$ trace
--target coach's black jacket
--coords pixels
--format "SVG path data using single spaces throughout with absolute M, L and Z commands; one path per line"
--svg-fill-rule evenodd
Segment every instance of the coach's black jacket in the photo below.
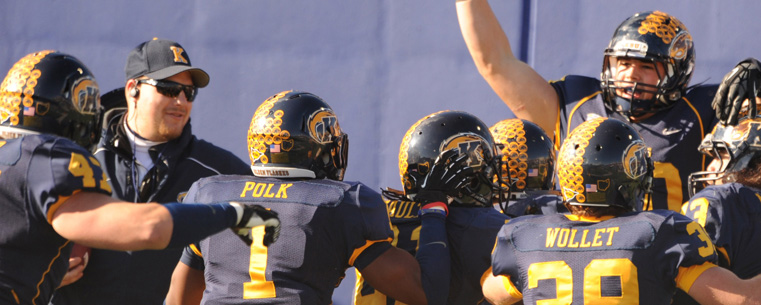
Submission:
M 133 150 L 125 133 L 123 118 L 127 108 L 115 108 L 105 114 L 103 135 L 94 154 L 107 173 L 113 190 L 112 196 L 126 201 L 167 203 L 180 201 L 193 182 L 201 178 L 221 174 L 251 174 L 250 167 L 232 153 L 197 138 L 192 134 L 189 121 L 179 138 L 154 147 L 149 150 L 155 164 L 142 181 L 133 183 Z M 84 276 L 78 281 L 57 291 L 51 303 L 56 305 L 91 304 L 162 304 L 169 287 L 171 275 L 182 253 L 182 248 L 162 250 L 152 250 L 128 252 L 101 250 L 93 250 L 89 263 L 84 272 Z

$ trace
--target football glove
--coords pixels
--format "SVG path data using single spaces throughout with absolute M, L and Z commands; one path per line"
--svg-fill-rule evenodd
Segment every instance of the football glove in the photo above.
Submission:
M 469 183 L 475 177 L 473 169 L 465 164 L 468 159 L 468 154 L 459 154 L 459 150 L 455 148 L 446 151 L 439 155 L 431 167 L 422 184 L 420 190 L 414 197 L 415 201 L 423 204 L 424 206 L 429 203 L 440 202 L 447 204 L 451 202 L 452 198 L 458 198 L 462 196 L 463 192 L 467 191 L 466 187 Z
M 278 238 L 280 233 L 280 221 L 276 212 L 258 205 L 245 203 L 233 202 L 229 203 L 235 207 L 238 212 L 239 218 L 239 222 L 232 230 L 245 242 L 250 246 L 253 241 L 252 228 L 263 225 L 265 230 L 263 241 L 264 246 L 268 246 L 275 242 Z
M 712 102 L 712 105 L 720 122 L 726 125 L 735 125 L 741 117 L 748 116 L 754 117 L 757 113 L 755 103 L 749 103 L 746 109 L 743 109 L 742 104 L 747 98 L 751 102 L 755 101 L 755 97 L 759 96 L 759 89 L 761 89 L 761 65 L 757 59 L 749 58 L 740 62 L 728 73 L 724 77 L 720 85 Z

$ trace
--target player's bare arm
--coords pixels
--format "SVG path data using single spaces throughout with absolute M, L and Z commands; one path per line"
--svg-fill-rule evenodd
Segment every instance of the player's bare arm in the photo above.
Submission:
M 203 292 L 205 288 L 205 278 L 202 270 L 194 269 L 182 262 L 179 262 L 176 267 L 172 275 L 170 288 L 167 295 L 166 302 L 167 305 L 182 305 L 199 304 L 203 296 Z
M 53 214 L 51 223 L 56 231 L 62 236 L 77 243 L 96 248 L 104 248 L 116 250 L 151 249 L 163 249 L 168 245 L 172 234 L 173 224 L 170 212 L 164 207 L 158 204 L 142 204 L 138 205 L 122 201 L 100 193 L 79 192 L 67 199 Z
M 742 280 L 730 271 L 721 267 L 714 267 L 703 272 L 695 281 L 689 290 L 688 294 L 701 304 L 743 304 L 747 305 L 752 304 L 761 304 L 761 290 L 758 289 L 761 287 L 761 276 L 758 275 L 748 280 Z
M 426 304 L 426 297 L 422 285 L 420 268 L 417 262 L 413 256 L 407 252 L 398 248 L 392 247 L 385 252 L 366 267 L 360 271 L 367 282 L 380 291 L 394 299 L 402 301 L 408 304 Z
M 482 289 L 485 297 L 487 301 L 492 304 L 499 305 L 506 305 L 513 304 L 517 302 L 523 298 L 517 298 L 509 293 L 505 288 L 505 284 L 509 283 L 509 281 L 504 281 L 502 276 L 495 276 L 488 270 L 488 274 L 482 285 Z
M 496 93 L 518 118 L 529 120 L 537 124 L 550 134 L 554 131 L 558 110 L 559 99 L 553 87 L 531 67 L 514 56 L 508 39 L 497 19 L 486 0 L 458 0 L 456 4 L 458 18 L 462 34 L 471 55 L 480 73 Z

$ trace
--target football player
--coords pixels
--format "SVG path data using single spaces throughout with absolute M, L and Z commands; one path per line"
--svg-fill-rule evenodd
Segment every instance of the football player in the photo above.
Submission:
M 87 149 L 97 140 L 100 130 L 96 121 L 100 106 L 98 85 L 90 70 L 73 56 L 55 51 L 42 51 L 27 55 L 14 64 L 0 86 L 0 199 L 0 290 L 0 304 L 47 304 L 68 269 L 72 241 L 88 247 L 122 250 L 162 249 L 169 247 L 181 247 L 229 227 L 244 228 L 265 225 L 272 241 L 276 240 L 279 221 L 275 213 L 251 204 L 229 203 L 204 205 L 171 203 L 166 205 L 154 203 L 137 204 L 117 200 L 109 196 L 111 188 L 97 160 Z
M 428 201 L 421 209 L 420 249 L 417 254 L 418 264 L 412 255 L 391 245 L 392 232 L 385 206 L 379 194 L 360 182 L 342 181 L 347 164 L 348 136 L 343 131 L 332 108 L 316 95 L 307 92 L 285 91 L 269 98 L 260 105 L 253 116 L 248 133 L 248 147 L 254 176 L 220 175 L 199 180 L 189 190 L 186 200 L 202 202 L 215 202 L 224 198 L 259 204 L 277 212 L 282 220 L 281 241 L 268 248 L 262 244 L 262 230 L 253 230 L 254 242 L 248 247 L 237 242 L 234 233 L 214 235 L 188 247 L 173 274 L 167 304 L 197 304 L 202 299 L 208 304 L 330 304 L 332 295 L 348 268 L 353 266 L 377 289 L 411 304 L 441 304 L 447 295 L 436 291 L 448 283 L 449 248 L 444 227 L 447 207 L 445 189 L 457 190 L 466 183 L 468 168 L 463 157 L 451 156 L 431 164 L 438 174 L 431 178 L 423 177 L 425 188 L 436 200 Z
M 612 118 L 596 118 L 581 124 L 568 136 L 559 153 L 557 170 L 562 195 L 571 214 L 529 215 L 513 219 L 500 230 L 492 256 L 492 272 L 484 279 L 483 292 L 492 304 L 511 304 L 521 299 L 527 304 L 546 302 L 589 304 L 596 303 L 670 304 L 677 288 L 683 290 L 702 304 L 759 304 L 761 300 L 761 276 L 750 280 L 741 280 L 729 271 L 716 265 L 716 251 L 702 226 L 685 216 L 669 210 L 637 211 L 651 184 L 653 165 L 642 137 L 628 124 Z
M 733 272 L 740 278 L 749 278 L 761 273 L 761 262 L 758 257 L 761 240 L 761 225 L 758 221 L 761 216 L 761 142 L 761 117 L 744 118 L 736 125 L 717 124 L 712 133 L 708 135 L 698 149 L 713 158 L 706 171 L 695 173 L 689 177 L 694 190 L 709 182 L 713 184 L 698 192 L 682 208 L 682 212 L 704 226 L 706 231 L 718 250 L 720 264 Z
M 694 69 L 695 51 L 692 36 L 683 23 L 671 15 L 658 11 L 637 13 L 621 23 L 615 31 L 604 53 L 604 61 L 600 79 L 569 74 L 559 81 L 547 82 L 528 65 L 514 56 L 509 42 L 486 0 L 458 0 L 456 6 L 462 34 L 479 71 L 493 89 L 517 117 L 534 122 L 550 134 L 554 134 L 556 147 L 560 147 L 570 131 L 585 121 L 600 117 L 611 117 L 630 122 L 652 149 L 654 165 L 653 194 L 645 200 L 646 209 L 668 209 L 677 211 L 688 198 L 687 178 L 690 173 L 704 169 L 707 159 L 693 151 L 716 122 L 716 116 L 711 107 L 711 99 L 716 91 L 716 86 L 688 86 Z
M 502 170 L 503 180 L 509 183 L 508 202 L 495 204 L 495 208 L 503 211 L 512 218 L 528 214 L 552 214 L 568 212 L 563 203 L 562 197 L 555 191 L 555 176 L 554 172 L 555 160 L 555 151 L 552 141 L 540 127 L 533 123 L 526 120 L 516 119 L 505 119 L 493 125 L 490 129 L 495 141 L 501 149 L 502 155 Z
M 423 178 L 430 172 L 430 167 L 436 159 L 456 151 L 460 154 L 467 156 L 467 164 L 474 171 L 466 191 L 452 194 L 453 200 L 449 204 L 449 214 L 446 223 L 451 255 L 451 276 L 447 304 L 478 304 L 484 300 L 480 284 L 481 278 L 489 267 L 490 253 L 498 230 L 510 218 L 493 208 L 493 203 L 505 200 L 502 194 L 505 183 L 500 180 L 501 160 L 499 151 L 487 125 L 471 114 L 459 111 L 441 111 L 422 118 L 408 129 L 400 145 L 399 160 L 399 169 L 404 191 L 395 191 L 388 188 L 384 193 L 388 199 L 388 209 L 394 229 L 394 245 L 412 253 L 419 251 L 419 234 L 421 222 L 416 213 L 427 194 L 422 188 Z M 355 296 L 355 304 L 375 304 L 379 305 L 398 304 L 394 299 L 376 290 L 374 285 L 358 273 Z

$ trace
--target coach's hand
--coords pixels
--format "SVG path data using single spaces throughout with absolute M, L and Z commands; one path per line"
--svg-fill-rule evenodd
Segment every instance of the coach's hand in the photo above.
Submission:
M 726 125 L 735 125 L 743 117 L 748 115 L 753 116 L 757 115 L 755 104 L 748 103 L 748 109 L 743 109 L 742 105 L 745 100 L 754 101 L 759 94 L 759 89 L 761 89 L 761 64 L 754 58 L 748 58 L 737 64 L 735 68 L 725 75 L 713 100 L 712 105 L 720 122 Z
M 280 221 L 276 212 L 265 208 L 259 205 L 235 202 L 230 202 L 239 212 L 239 221 L 237 226 L 233 228 L 233 231 L 245 242 L 249 245 L 253 242 L 252 227 L 265 226 L 265 232 L 263 240 L 263 245 L 268 246 L 273 243 L 278 239 L 280 231 Z

